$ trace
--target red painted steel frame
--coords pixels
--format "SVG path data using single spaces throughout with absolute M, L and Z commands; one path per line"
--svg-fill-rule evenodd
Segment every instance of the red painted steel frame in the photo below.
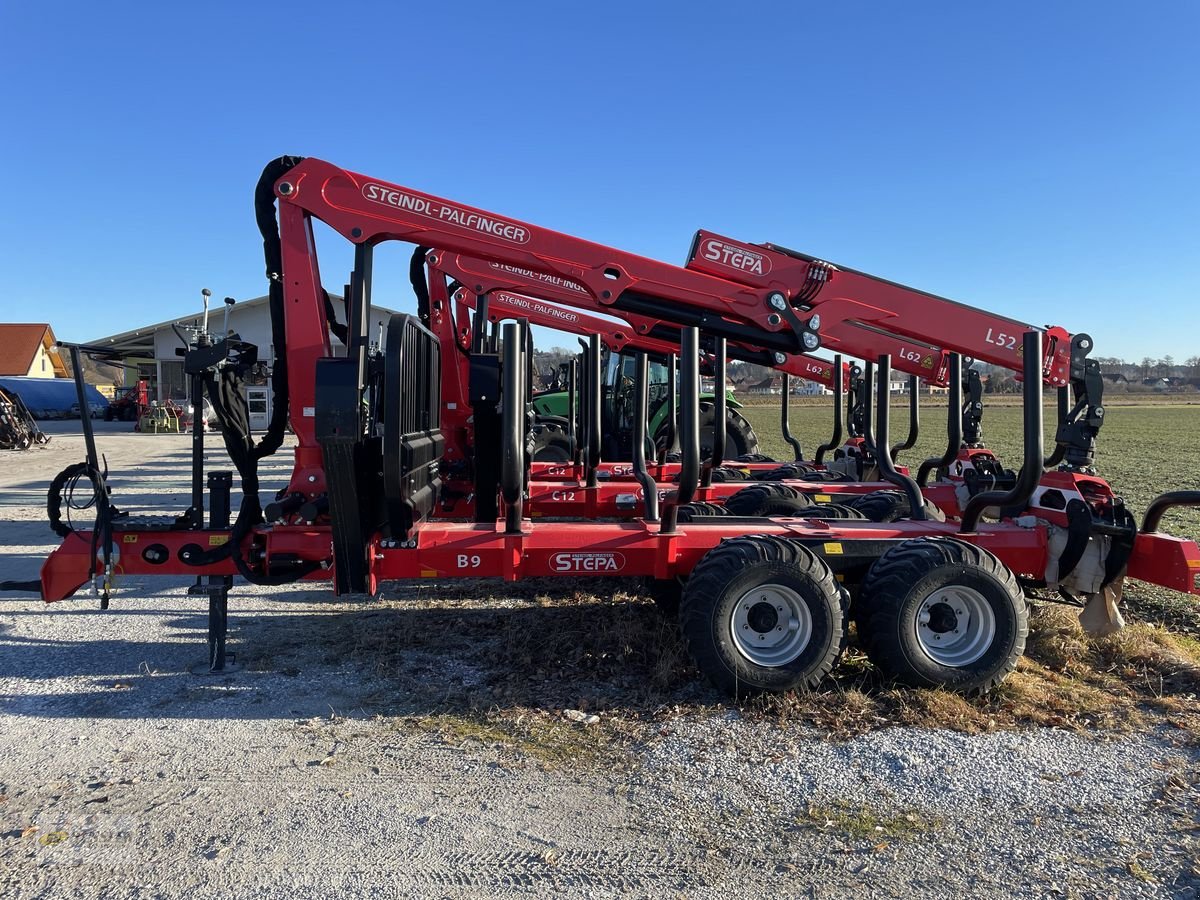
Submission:
M 512 581 L 522 577 L 595 575 L 672 577 L 686 574 L 718 541 L 746 533 L 744 524 L 720 524 L 719 516 L 712 525 L 682 525 L 675 534 L 662 535 L 657 526 L 639 521 L 624 523 L 568 522 L 544 528 L 527 526 L 519 536 L 504 535 L 502 525 L 428 522 L 420 527 L 416 549 L 396 549 L 374 540 L 370 554 L 372 591 L 384 580 L 490 575 Z M 1046 530 L 1005 525 L 983 525 L 977 533 L 960 535 L 952 523 L 900 522 L 885 525 L 867 522 L 775 519 L 754 524 L 754 532 L 810 540 L 814 550 L 834 557 L 844 552 L 843 544 L 859 539 L 899 540 L 929 534 L 954 536 L 990 550 L 1019 575 L 1037 580 L 1046 569 Z M 1139 535 L 1128 575 L 1186 593 L 1200 594 L 1200 551 L 1193 542 L 1158 533 Z M 231 561 L 203 567 L 148 563 L 134 548 L 138 542 L 164 544 L 174 560 L 185 545 L 224 539 L 228 532 L 189 531 L 148 533 L 116 531 L 113 536 L 120 551 L 116 575 L 236 575 Z M 66 599 L 100 570 L 91 550 L 91 532 L 75 532 L 48 556 L 41 574 L 44 600 L 51 602 Z M 330 547 L 328 527 L 285 528 L 260 526 L 246 544 L 259 543 L 269 554 L 290 554 L 306 560 L 327 561 Z M 328 580 L 331 570 L 322 568 L 307 580 Z

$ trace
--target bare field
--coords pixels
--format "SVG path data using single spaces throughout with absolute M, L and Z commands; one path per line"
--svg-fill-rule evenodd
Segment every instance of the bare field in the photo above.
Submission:
M 232 643 L 244 670 L 218 679 L 189 673 L 203 655 L 203 606 L 180 579 L 128 579 L 106 614 L 88 596 L 48 609 L 28 597 L 0 604 L 0 892 L 9 897 L 390 896 L 528 896 L 874 897 L 1196 896 L 1200 819 L 1200 646 L 1192 601 L 1134 584 L 1126 595 L 1136 624 L 1118 637 L 1092 642 L 1081 633 L 1069 609 L 1038 605 L 1028 658 L 999 692 L 978 701 L 884 684 L 853 647 L 823 691 L 733 707 L 698 681 L 674 626 L 662 620 L 636 583 L 537 580 L 511 585 L 479 581 L 391 585 L 380 599 L 333 598 L 324 587 L 236 588 L 231 598 Z M 1200 408 L 1115 411 L 1102 436 L 1100 468 L 1137 511 L 1159 489 L 1197 486 Z M 55 472 L 81 456 L 80 438 L 61 433 L 44 449 L 5 456 L 0 473 L 0 579 L 30 578 L 55 540 L 44 523 L 44 487 Z M 109 426 L 99 439 L 113 469 L 117 502 L 137 510 L 177 511 L 187 504 L 187 438 L 137 436 Z M 1005 459 L 1016 459 L 1018 410 L 996 408 L 984 420 L 989 443 Z M 776 407 L 747 410 L 768 452 L 780 453 Z M 795 409 L 793 424 L 802 436 L 826 436 L 828 409 Z M 935 452 L 943 421 L 928 410 L 924 437 L 909 462 Z M 1200 535 L 1200 520 L 1179 513 L 1169 521 L 1174 533 Z M 287 453 L 264 467 L 268 490 L 286 476 Z M 566 709 L 599 716 L 595 726 L 576 723 Z M 1132 448 L 1147 462 L 1116 460 L 1117 448 Z

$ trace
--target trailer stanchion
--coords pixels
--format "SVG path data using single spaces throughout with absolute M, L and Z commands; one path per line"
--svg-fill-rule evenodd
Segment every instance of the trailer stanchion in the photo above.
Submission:
M 1057 388 L 1056 395 L 1057 418 L 1056 431 L 1067 423 L 1070 411 L 1070 389 L 1065 386 Z M 1044 469 L 1050 469 L 1059 465 L 1065 457 L 1068 447 L 1068 443 L 1056 441 L 1055 450 L 1045 459 Z
M 523 498 L 525 474 L 525 434 L 524 343 L 521 325 L 514 322 L 505 322 L 502 327 L 502 436 L 501 491 L 505 506 L 506 534 L 520 534 L 523 515 Z
M 1015 485 L 1008 491 L 983 491 L 971 497 L 962 512 L 961 533 L 974 532 L 984 510 L 990 507 L 999 507 L 1002 511 L 1008 507 L 1025 507 L 1038 486 L 1044 469 L 1044 444 L 1041 373 L 1042 332 L 1030 330 L 1023 335 L 1024 380 L 1023 391 L 1024 396 L 1023 411 L 1024 444 L 1023 463 Z
M 678 363 L 676 355 L 672 355 L 667 358 L 667 402 L 666 433 L 663 445 L 658 454 L 658 460 L 660 464 L 665 463 L 669 454 L 680 452 L 678 420 L 678 401 L 677 394 L 678 386 L 677 369 Z
M 861 435 L 864 440 L 864 449 L 877 456 L 874 435 L 874 388 L 876 381 L 875 361 L 867 360 L 864 365 L 861 386 L 860 400 L 856 407 L 860 410 L 861 424 Z M 864 470 L 861 474 L 865 474 L 865 459 Z
M 927 458 L 919 467 L 917 481 L 920 486 L 926 486 L 931 472 L 950 466 L 956 458 L 962 445 L 961 391 L 962 387 L 962 358 L 960 354 L 952 353 L 949 358 L 947 437 L 947 446 L 942 456 Z
M 693 326 L 681 328 L 680 381 L 679 401 L 681 426 L 680 435 L 682 455 L 678 486 L 672 501 L 667 504 L 662 517 L 661 533 L 667 534 L 676 531 L 678 506 L 693 501 L 699 481 L 700 459 L 699 434 L 699 391 L 700 385 L 698 356 L 699 348 L 698 330 Z
M 568 426 L 568 435 L 572 450 L 572 462 L 577 467 L 580 461 L 579 432 L 577 425 L 578 361 L 571 359 L 568 364 L 568 376 L 567 380 L 568 406 L 567 412 Z
M 723 465 L 726 453 L 726 433 L 727 409 L 726 382 L 727 341 L 723 338 L 716 336 L 713 340 L 714 390 L 713 442 L 711 456 L 704 462 L 701 478 L 701 487 L 711 487 L 713 476 L 713 470 Z
M 791 376 L 785 371 L 782 376 L 782 391 L 780 424 L 783 438 L 792 448 L 795 462 L 803 462 L 803 453 L 801 443 L 793 434 L 790 428 L 789 408 L 790 404 Z
M 598 484 L 597 470 L 601 456 L 602 375 L 601 366 L 601 342 L 599 334 L 589 335 L 586 359 L 587 375 L 586 379 L 587 391 L 584 400 L 584 416 L 587 422 L 587 444 L 584 460 L 586 467 L 586 488 L 596 488 Z
M 637 351 L 634 356 L 635 378 L 635 401 L 632 454 L 634 475 L 642 488 L 644 497 L 645 520 L 656 523 L 659 519 L 657 483 L 648 472 L 646 454 L 648 406 L 648 360 L 645 351 Z
M 919 436 L 919 380 L 917 376 L 910 374 L 908 383 L 909 391 L 909 424 L 908 433 L 904 441 L 891 447 L 890 452 L 892 462 L 895 463 L 898 454 L 902 451 L 912 448 L 915 444 Z
M 920 488 L 913 479 L 897 470 L 891 457 L 889 429 L 890 425 L 890 377 L 891 369 L 890 356 L 884 355 L 878 358 L 877 397 L 877 434 L 867 436 L 875 446 L 875 457 L 882 477 L 887 481 L 900 487 L 907 498 L 910 508 L 909 518 L 920 521 L 926 521 L 928 516 Z
M 814 458 L 815 463 L 822 464 L 826 453 L 834 451 L 841 443 L 843 435 L 843 408 L 842 403 L 843 397 L 844 379 L 842 358 L 841 354 L 834 354 L 833 368 L 835 375 L 833 382 L 833 396 L 834 430 L 829 442 L 821 444 L 816 450 Z

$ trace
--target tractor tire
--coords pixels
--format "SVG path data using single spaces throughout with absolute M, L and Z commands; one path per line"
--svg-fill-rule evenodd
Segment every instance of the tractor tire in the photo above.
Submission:
M 850 506 L 859 511 L 866 518 L 874 522 L 887 523 L 911 517 L 911 508 L 907 497 L 902 491 L 880 490 L 864 495 L 860 495 L 846 501 L 846 505 Z M 945 522 L 945 514 L 935 505 L 926 499 L 924 505 L 929 521 Z
M 726 500 L 724 505 L 727 515 L 758 517 L 773 515 L 790 516 L 811 505 L 811 501 L 798 490 L 782 484 L 754 484 L 737 492 Z
M 666 579 L 644 578 L 646 593 L 651 597 L 658 612 L 666 619 L 674 621 L 678 620 L 682 594 L 685 582 L 683 578 Z
M 111 422 L 113 419 L 113 411 L 111 407 L 109 407 L 104 410 L 103 415 L 103 420 Z
M 734 698 L 816 688 L 832 669 L 845 646 L 844 594 L 826 563 L 801 544 L 772 536 L 750 535 L 724 541 L 701 558 L 683 587 L 680 611 L 681 628 L 697 667 L 715 687 Z
M 135 407 L 131 405 L 127 405 L 120 410 L 120 420 L 127 422 L 134 422 L 137 418 L 137 411 Z
M 756 453 L 758 449 L 758 439 L 749 422 L 734 409 L 726 409 L 726 459 L 732 460 L 744 455 Z M 702 460 L 712 456 L 715 418 L 715 407 L 709 402 L 701 403 L 699 420 L 700 432 L 700 454 Z
M 956 538 L 929 536 L 901 542 L 883 554 L 872 566 L 861 584 L 855 615 L 859 640 L 868 656 L 885 676 L 908 686 L 945 689 L 968 695 L 986 693 L 1014 669 L 1025 648 L 1029 627 L 1027 601 L 1014 574 L 991 553 Z
M 568 431 L 569 424 L 565 418 L 544 416 L 539 416 L 533 426 L 532 460 L 540 462 L 568 462 L 573 459 L 574 447 Z
M 727 515 L 726 508 L 715 503 L 703 502 L 692 502 L 678 507 L 677 514 L 677 521 L 681 523 L 692 521 L 694 518 L 701 517 L 723 516 Z

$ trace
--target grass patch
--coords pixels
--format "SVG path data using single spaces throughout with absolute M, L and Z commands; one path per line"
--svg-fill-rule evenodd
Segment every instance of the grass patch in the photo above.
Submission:
M 913 812 L 892 814 L 882 814 L 870 809 L 839 804 L 835 805 L 809 805 L 802 815 L 796 817 L 794 824 L 800 827 L 839 832 L 854 840 L 893 841 L 912 837 L 936 827 L 937 821 Z
M 546 711 L 531 711 L 518 717 L 496 713 L 491 715 L 471 713 L 463 714 L 443 713 L 397 719 L 397 726 L 438 735 L 446 744 L 464 749 L 471 744 L 511 751 L 536 761 L 549 768 L 558 768 L 607 760 L 616 760 L 619 756 L 618 747 L 613 735 L 597 727 L 583 726 L 556 720 Z

